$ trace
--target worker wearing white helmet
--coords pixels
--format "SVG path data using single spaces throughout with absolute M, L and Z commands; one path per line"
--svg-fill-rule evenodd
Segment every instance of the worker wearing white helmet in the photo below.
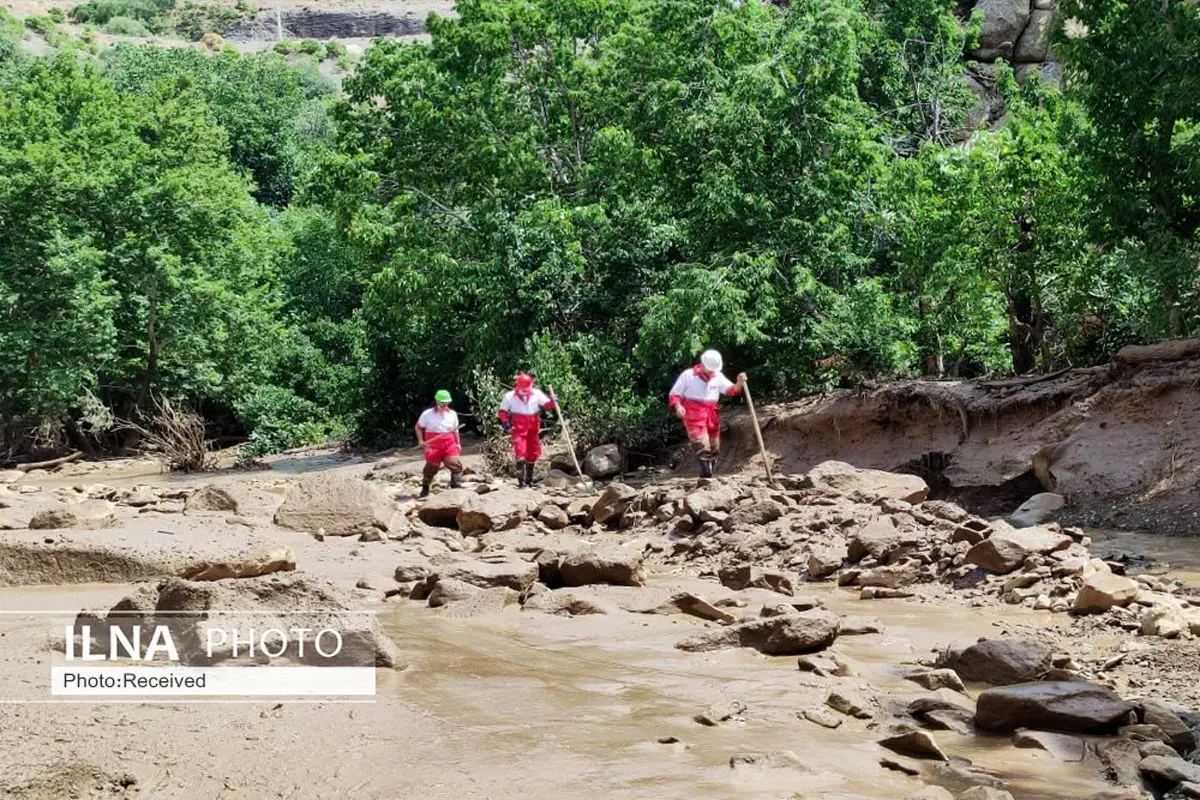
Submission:
M 669 397 L 669 404 L 684 423 L 689 439 L 697 449 L 701 467 L 701 477 L 713 477 L 720 446 L 720 432 L 718 408 L 719 399 L 723 396 L 735 396 L 742 393 L 746 380 L 745 372 L 738 374 L 736 383 L 732 382 L 722 373 L 723 359 L 717 350 L 707 350 L 701 356 L 699 363 L 681 373 L 671 390 Z

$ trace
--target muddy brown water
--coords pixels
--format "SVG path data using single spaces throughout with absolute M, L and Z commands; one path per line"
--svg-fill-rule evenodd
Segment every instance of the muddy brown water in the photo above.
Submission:
M 691 619 L 663 617 L 590 616 L 567 619 L 518 612 L 482 620 L 444 620 L 423 609 L 404 606 L 383 617 L 384 626 L 412 662 L 407 672 L 382 688 L 459 725 L 474 727 L 517 757 L 544 744 L 563 745 L 602 771 L 618 771 L 632 787 L 654 788 L 671 797 L 787 797 L 857 798 L 902 797 L 919 787 L 917 780 L 878 769 L 880 732 L 854 720 L 831 732 L 796 718 L 799 711 L 821 707 L 832 683 L 798 671 L 795 658 L 767 658 L 746 649 L 697 655 L 676 650 L 672 644 L 697 629 Z M 914 696 L 921 690 L 901 677 L 920 658 L 953 639 L 973 639 L 986 632 L 978 613 L 999 621 L 999 612 L 976 610 L 968 617 L 957 610 L 895 601 L 861 602 L 833 589 L 817 592 L 832 611 L 877 617 L 884 625 L 884 634 L 841 638 L 835 647 L 855 662 L 860 675 L 881 691 Z M 1014 749 L 1007 737 L 964 737 L 939 731 L 936 738 L 961 769 L 968 759 L 978 773 L 995 776 L 1021 798 L 1084 798 L 1105 787 L 1093 763 L 1061 764 L 1042 752 Z M 813 774 L 788 770 L 734 771 L 729 758 L 745 752 L 793 751 Z M 742 720 L 711 728 L 698 725 L 692 717 L 713 702 L 739 699 L 748 706 Z M 924 780 L 958 791 L 979 781 L 931 768 Z M 677 744 L 658 744 L 666 736 L 680 740 Z

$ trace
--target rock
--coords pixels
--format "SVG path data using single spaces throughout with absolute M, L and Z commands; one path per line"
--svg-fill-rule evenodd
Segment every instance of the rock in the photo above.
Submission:
M 746 704 L 740 701 L 723 701 L 712 704 L 703 712 L 694 716 L 694 720 L 698 723 L 707 726 L 714 726 L 740 715 L 746 711 Z
M 895 590 L 915 583 L 919 575 L 919 568 L 913 562 L 862 570 L 857 577 L 857 584 L 864 587 L 877 587 L 889 590 Z
M 971 56 L 981 61 L 989 62 L 1001 58 L 1011 58 L 1015 44 L 1028 23 L 1031 11 L 1030 0 L 978 0 L 975 6 L 975 10 L 982 13 L 983 18 L 978 39 L 978 47 L 971 52 Z
M 499 554 L 495 557 L 481 558 L 453 554 L 437 558 L 432 561 L 432 567 L 439 580 L 450 579 L 461 581 L 481 588 L 506 587 L 519 592 L 526 592 L 539 577 L 539 569 L 536 563 L 505 554 Z
M 786 510 L 781 504 L 770 500 L 766 500 L 740 506 L 734 509 L 722 523 L 722 529 L 728 532 L 742 529 L 763 526 L 781 518 Z
M 1107 572 L 1096 572 L 1085 579 L 1075 599 L 1072 610 L 1079 614 L 1101 613 L 1115 606 L 1125 607 L 1136 599 L 1139 589 L 1137 581 Z
M 999 686 L 1036 681 L 1052 668 L 1053 652 L 1048 646 L 1031 640 L 1004 637 L 983 640 L 962 649 L 950 647 L 937 659 L 937 667 L 953 669 L 963 681 L 985 683 Z
M 839 542 L 810 546 L 807 566 L 810 578 L 814 580 L 819 580 L 827 577 L 837 572 L 842 566 L 848 555 L 848 550 L 845 544 Z
M 731 757 L 729 764 L 732 769 L 756 768 L 765 769 L 778 769 L 797 770 L 807 773 L 813 772 L 793 751 L 778 751 L 766 753 L 745 753 Z
M 244 558 L 212 563 L 205 563 L 191 567 L 181 573 L 179 577 L 189 580 L 200 581 L 214 581 L 235 578 L 253 578 L 277 572 L 294 571 L 297 566 L 296 556 L 289 547 L 280 547 L 268 552 L 251 555 Z
M 813 488 L 824 489 L 844 495 L 849 495 L 857 492 L 877 498 L 890 498 L 918 504 L 928 497 L 929 487 L 920 476 L 897 474 L 871 469 L 860 469 L 846 463 L 835 461 L 826 461 L 811 469 L 806 476 L 806 482 Z
M 1046 61 L 1050 54 L 1050 45 L 1053 28 L 1058 15 L 1056 11 L 1048 10 L 1032 10 L 1028 24 L 1016 44 L 1013 56 L 1014 61 L 1022 63 L 1040 63 Z
M 1062 495 L 1053 493 L 1041 493 L 1033 496 L 1019 506 L 1008 518 L 1011 524 L 1017 528 L 1031 527 L 1047 521 L 1053 518 L 1055 512 L 1061 509 L 1065 504 L 1065 499 Z
M 1172 785 L 1182 782 L 1189 782 L 1200 783 L 1200 765 L 1194 764 L 1179 757 L 1150 756 L 1140 761 L 1140 768 L 1143 773 L 1168 784 Z
M 20 483 L 25 477 L 25 472 L 18 470 L 0 470 L 0 485 L 6 485 Z
M 1098 744 L 1097 753 L 1114 781 L 1119 785 L 1141 790 L 1145 784 L 1140 768 L 1142 756 L 1138 747 L 1134 742 L 1127 739 L 1114 739 Z
M 1170 745 L 1171 740 L 1159 725 L 1141 724 L 1121 726 L 1118 730 L 1118 735 L 1139 743 L 1154 742 Z
M 973 701 L 966 695 L 947 689 L 939 689 L 910 700 L 905 708 L 905 712 L 911 716 L 921 719 L 933 711 L 952 710 L 974 711 Z
M 1020 567 L 1030 555 L 1050 553 L 1068 548 L 1072 542 L 1070 537 L 1039 527 L 1016 529 L 998 521 L 992 524 L 993 532 L 989 537 L 971 547 L 966 554 L 966 561 L 995 573 L 1006 574 Z
M 581 586 L 593 584 L 606 584 L 626 586 L 642 586 L 645 581 L 643 566 L 645 551 L 638 551 L 616 545 L 602 545 L 594 547 L 580 548 L 569 553 L 559 561 L 559 570 L 564 586 Z
M 1167 737 L 1172 747 L 1182 754 L 1187 755 L 1197 748 L 1197 739 L 1193 732 L 1183 720 L 1164 704 L 1151 700 L 1145 700 L 1141 702 L 1140 717 L 1144 723 L 1158 726 Z
M 1034 730 L 1018 729 L 1013 736 L 1013 745 L 1018 748 L 1043 750 L 1054 756 L 1060 761 L 1069 762 L 1083 761 L 1086 751 L 1085 741 L 1080 738 L 1063 734 Z
M 513 528 L 537 506 L 530 498 L 528 494 L 506 487 L 505 491 L 498 491 L 475 497 L 473 502 L 460 508 L 456 521 L 459 532 L 465 535 L 478 535 L 494 530 L 507 530 Z
M 473 507 L 479 495 L 466 489 L 453 489 L 449 491 L 438 492 L 425 499 L 417 510 L 417 515 L 420 521 L 432 526 L 445 528 L 458 528 L 458 515 L 462 509 Z
M 1143 635 L 1172 639 L 1177 637 L 1190 628 L 1189 621 L 1179 606 L 1172 603 L 1163 602 L 1145 611 L 1140 620 L 1140 630 Z
M 827 651 L 823 653 L 801 656 L 798 660 L 798 667 L 800 671 L 809 672 L 821 677 L 851 677 L 854 673 L 850 664 L 837 653 L 832 651 Z
M 750 588 L 756 588 L 765 589 L 789 596 L 794 595 L 794 582 L 788 574 L 774 570 L 768 570 L 755 566 L 742 564 L 729 567 L 724 567 L 719 570 L 718 577 L 721 583 L 728 588 L 738 591 Z
M 482 591 L 482 587 L 449 577 L 434 576 L 432 583 L 432 588 L 427 598 L 429 607 L 435 608 L 471 598 Z
M 884 562 L 892 551 L 899 547 L 902 534 L 895 526 L 890 517 L 874 521 L 861 528 L 850 537 L 848 543 L 848 557 L 850 561 L 857 562 L 868 555 L 875 557 L 879 561 Z
M 975 721 L 976 726 L 984 730 L 1007 733 L 1023 727 L 1071 732 L 1086 732 L 1105 728 L 1128 718 L 1133 706 L 1106 687 L 1081 681 L 1058 681 L 1026 683 L 985 690 L 978 696 Z
M 454 618 L 469 618 L 502 613 L 506 608 L 517 604 L 519 597 L 516 591 L 506 587 L 495 587 L 483 589 L 453 580 L 439 580 L 429 597 L 429 606 L 444 608 L 443 616 Z
M 194 492 L 186 498 L 184 506 L 186 512 L 225 512 L 238 513 L 238 505 L 236 501 L 226 490 L 210 486 L 204 486 Z
M 841 718 L 821 709 L 807 709 L 800 713 L 802 717 L 810 722 L 826 729 L 835 729 L 841 726 L 842 722 Z
M 879 763 L 881 767 L 907 775 L 915 777 L 920 775 L 922 771 L 921 767 L 917 766 L 917 762 L 903 761 L 893 757 L 884 756 L 879 759 Z
M 424 580 L 434 571 L 428 558 L 416 553 L 409 552 L 401 554 L 401 562 L 395 567 L 394 580 L 398 583 L 407 583 Z
M 691 652 L 705 652 L 736 647 L 746 647 L 755 649 L 767 655 L 795 655 L 813 652 L 826 648 L 836 639 L 839 627 L 838 618 L 825 610 L 813 610 L 794 614 L 758 619 L 698 634 L 678 643 L 676 648 Z
M 396 520 L 397 510 L 390 498 L 376 485 L 355 478 L 319 475 L 301 480 L 290 490 L 274 515 L 274 523 L 282 527 L 314 534 L 323 527 L 325 535 L 334 536 L 360 535 L 372 527 L 385 531 L 403 523 Z
M 633 500 L 637 495 L 637 491 L 627 485 L 617 482 L 608 485 L 605 490 L 591 508 L 590 515 L 593 522 L 603 525 L 618 521 Z
M 150 486 L 139 485 L 122 496 L 121 503 L 128 506 L 138 508 L 152 505 L 158 503 L 158 497 Z
M 860 694 L 850 690 L 836 689 L 829 693 L 826 700 L 826 705 L 839 713 L 859 719 L 870 719 L 873 715 L 871 708 L 873 704 Z
M 932 759 L 942 761 L 949 760 L 929 732 L 913 728 L 908 728 L 882 739 L 878 743 L 884 747 L 898 753 L 920 759 Z
M 962 735 L 971 735 L 975 734 L 974 713 L 965 709 L 940 709 L 929 711 L 920 716 L 922 723 L 927 727 L 934 730 L 947 730 Z
M 575 481 L 572 477 L 575 468 L 571 467 L 569 472 L 556 468 L 551 468 L 547 473 L 542 483 L 543 488 L 560 489 L 565 488 L 572 485 Z
M 981 785 L 975 786 L 959 794 L 957 800 L 1014 800 L 1013 795 L 1006 791 L 994 787 Z
M 689 615 L 708 620 L 729 624 L 733 623 L 737 620 L 733 615 L 718 608 L 702 598 L 689 592 L 681 592 L 672 596 L 665 605 Z
M 723 514 L 728 512 L 736 503 L 739 495 L 738 490 L 731 486 L 720 483 L 715 483 L 704 488 L 693 492 L 685 497 L 683 505 L 684 511 L 698 521 L 703 522 L 711 521 L 716 522 L 723 522 L 725 518 Z
M 906 675 L 905 679 L 915 683 L 929 690 L 948 689 L 966 694 L 966 690 L 958 673 L 951 669 L 937 669 L 923 671 Z
M 67 504 L 39 511 L 33 515 L 28 524 L 28 528 L 34 530 L 69 529 L 96 530 L 112 528 L 117 524 L 113 504 L 102 500 L 86 500 L 81 502 Z
M 521 608 L 525 611 L 536 611 L 559 616 L 577 616 L 614 613 L 619 610 L 615 606 L 611 606 L 598 602 L 591 598 L 585 597 L 566 589 L 543 592 L 527 600 Z
M 570 524 L 570 520 L 565 510 L 555 505 L 549 504 L 541 508 L 537 516 L 538 521 L 551 530 L 560 530 L 566 527 Z
M 933 786 L 925 786 L 920 790 L 906 796 L 904 800 L 954 800 L 954 796 L 947 790 L 941 787 Z
M 586 453 L 582 467 L 585 474 L 594 479 L 604 479 L 612 477 L 621 471 L 622 463 L 622 457 L 619 446 L 615 444 L 605 444 L 591 449 Z

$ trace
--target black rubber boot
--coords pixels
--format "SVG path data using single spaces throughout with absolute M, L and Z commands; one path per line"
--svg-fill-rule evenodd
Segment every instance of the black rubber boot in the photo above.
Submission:
M 526 477 L 527 473 L 525 468 L 526 462 L 519 460 L 516 462 L 517 484 L 518 488 L 524 488 L 526 485 Z
M 526 462 L 525 467 L 525 475 L 526 485 L 531 488 L 534 486 L 534 476 L 535 462 Z
M 461 473 L 457 472 L 452 472 L 450 478 L 450 488 L 461 488 Z
M 706 460 L 700 461 L 700 478 L 712 478 L 714 475 L 714 465 L 712 461 Z
M 430 493 L 431 485 L 431 481 L 424 481 L 419 495 L 420 498 L 426 498 Z

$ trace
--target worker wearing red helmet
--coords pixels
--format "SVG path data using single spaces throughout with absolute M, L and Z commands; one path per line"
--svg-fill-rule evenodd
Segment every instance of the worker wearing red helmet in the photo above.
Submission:
M 532 486 L 535 463 L 541 454 L 540 429 L 540 410 L 554 408 L 556 403 L 553 393 L 548 396 L 540 390 L 535 388 L 533 379 L 530 375 L 523 373 L 516 377 L 514 389 L 504 395 L 498 413 L 503 429 L 511 434 L 519 487 Z
M 723 361 L 720 353 L 714 350 L 707 350 L 702 355 L 699 363 L 686 370 L 678 377 L 669 394 L 669 405 L 684 423 L 689 439 L 697 450 L 701 466 L 700 476 L 710 478 L 714 476 L 715 464 L 720 448 L 720 431 L 718 405 L 720 397 L 741 395 L 746 382 L 746 373 L 739 373 L 736 383 L 732 382 L 722 373 Z

